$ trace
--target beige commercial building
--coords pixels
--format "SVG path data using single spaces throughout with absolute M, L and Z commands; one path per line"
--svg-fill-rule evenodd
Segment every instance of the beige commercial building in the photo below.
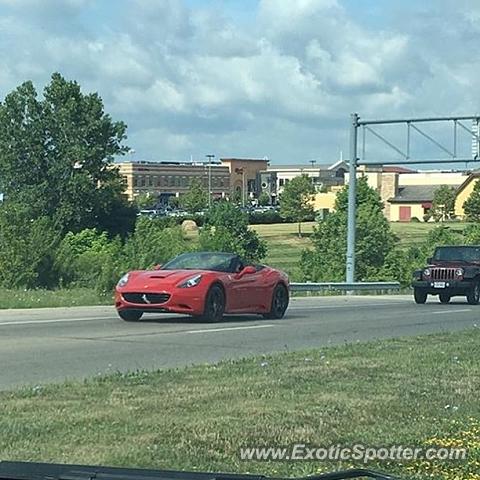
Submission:
M 246 199 L 256 191 L 256 180 L 258 172 L 267 168 L 269 160 L 263 159 L 248 159 L 226 158 L 216 162 L 207 163 L 195 162 L 153 162 L 141 161 L 117 163 L 115 165 L 126 182 L 126 193 L 131 201 L 140 194 L 150 194 L 159 197 L 160 201 L 167 201 L 170 196 L 179 196 L 187 192 L 193 179 L 200 179 L 207 192 L 210 183 L 212 196 L 217 198 L 228 197 L 236 193 L 240 196 L 244 194 Z
M 151 194 L 167 201 L 169 196 L 178 196 L 187 192 L 193 179 L 200 179 L 204 187 L 208 192 L 209 180 L 210 175 L 210 180 L 212 196 L 217 197 L 229 196 L 230 190 L 230 171 L 227 167 L 217 163 L 207 164 L 200 163 L 166 162 L 132 162 L 116 163 L 120 173 L 124 178 L 127 186 L 126 192 L 130 200 L 141 194 Z

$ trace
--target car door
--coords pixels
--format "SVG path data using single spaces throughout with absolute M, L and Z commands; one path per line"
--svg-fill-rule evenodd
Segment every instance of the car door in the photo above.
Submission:
M 262 293 L 263 289 L 259 288 L 262 278 L 258 271 L 255 269 L 253 272 L 245 273 L 245 271 L 234 274 L 232 279 L 231 288 L 233 293 L 232 298 L 233 308 L 238 312 L 251 312 L 256 310 L 262 303 Z M 256 268 L 249 265 L 250 268 Z

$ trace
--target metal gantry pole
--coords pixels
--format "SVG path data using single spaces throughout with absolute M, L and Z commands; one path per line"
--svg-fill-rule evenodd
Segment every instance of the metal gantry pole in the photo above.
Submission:
M 348 198 L 348 212 L 347 235 L 346 271 L 346 283 L 352 283 L 355 281 L 355 235 L 356 213 L 356 176 L 357 154 L 357 146 L 358 124 L 359 116 L 355 113 L 351 115 L 350 136 L 350 152 L 349 175 Z

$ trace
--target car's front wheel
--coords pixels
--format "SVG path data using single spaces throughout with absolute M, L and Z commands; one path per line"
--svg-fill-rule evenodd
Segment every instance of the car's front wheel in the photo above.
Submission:
M 125 321 L 136 321 L 140 320 L 143 314 L 143 312 L 136 310 L 121 310 L 119 311 L 118 312 L 118 316 Z
M 472 287 L 469 291 L 466 296 L 468 304 L 472 305 L 476 305 L 479 303 L 480 299 L 480 282 L 476 281 Z
M 427 298 L 427 292 L 424 290 L 417 288 L 415 288 L 414 291 L 414 297 L 415 303 L 419 304 L 423 304 L 426 302 Z
M 272 300 L 271 309 L 269 313 L 263 314 L 263 317 L 267 319 L 279 319 L 283 317 L 288 306 L 289 302 L 289 294 L 287 288 L 282 284 L 278 284 L 275 288 L 273 293 Z
M 213 285 L 209 290 L 207 294 L 205 302 L 204 313 L 198 318 L 202 321 L 209 322 L 220 322 L 223 317 L 225 309 L 225 295 L 223 289 L 220 285 Z

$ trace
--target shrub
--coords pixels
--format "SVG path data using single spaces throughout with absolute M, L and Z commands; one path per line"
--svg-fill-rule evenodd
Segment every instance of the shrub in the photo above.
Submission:
M 286 220 L 281 216 L 279 212 L 274 210 L 263 212 L 251 212 L 249 215 L 249 223 L 253 225 L 256 224 L 267 224 L 282 223 Z
M 86 229 L 76 234 L 69 232 L 62 241 L 57 251 L 55 263 L 59 276 L 61 286 L 94 288 L 100 292 L 110 291 L 122 272 L 122 244 L 119 238 L 110 240 L 105 232 L 100 233 L 95 229 Z
M 267 250 L 266 242 L 260 239 L 255 231 L 248 229 L 248 217 L 240 208 L 228 202 L 220 202 L 213 205 L 208 211 L 205 217 L 205 225 L 200 234 L 199 239 L 199 245 L 201 250 L 208 250 L 229 252 L 239 254 L 248 261 L 256 261 L 265 257 Z
M 189 250 L 189 245 L 184 237 L 181 227 L 177 226 L 169 226 L 165 227 L 165 223 L 164 219 L 151 219 L 139 217 L 138 219 L 135 230 L 132 236 L 127 239 L 124 249 L 124 271 L 139 269 L 147 269 L 152 267 L 156 264 L 163 263 L 175 256 Z
M 55 278 L 53 270 L 53 253 L 59 240 L 59 234 L 50 218 L 44 217 L 34 218 L 26 207 L 12 204 L 0 206 L 0 285 L 9 288 L 17 287 L 32 288 L 40 286 L 54 286 Z

